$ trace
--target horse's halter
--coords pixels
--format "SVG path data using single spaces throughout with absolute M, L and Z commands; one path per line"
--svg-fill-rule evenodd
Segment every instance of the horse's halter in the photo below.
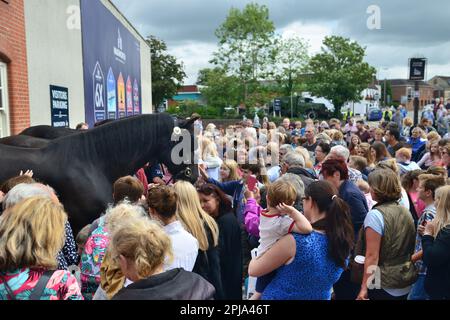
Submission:
M 171 179 L 165 184 L 169 185 L 172 182 L 178 180 L 183 180 L 183 178 L 189 180 L 190 180 L 193 175 L 191 168 L 187 167 L 182 171 L 178 172 L 176 175 L 172 175 Z M 176 118 L 174 118 L 174 129 L 172 134 L 179 135 L 181 135 L 182 130 L 179 126 L 178 119 Z

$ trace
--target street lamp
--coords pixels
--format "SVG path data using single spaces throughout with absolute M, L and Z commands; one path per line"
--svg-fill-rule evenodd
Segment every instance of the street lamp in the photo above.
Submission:
M 384 96 L 383 99 L 384 107 L 386 107 L 387 99 L 387 78 L 385 73 L 384 78 L 384 85 L 383 92 Z M 382 66 L 380 67 L 377 68 L 377 69 L 379 76 L 377 77 L 378 79 L 378 83 L 380 83 L 379 79 L 381 78 L 381 72 L 379 71 L 383 70 L 387 71 L 388 69 L 388 67 Z

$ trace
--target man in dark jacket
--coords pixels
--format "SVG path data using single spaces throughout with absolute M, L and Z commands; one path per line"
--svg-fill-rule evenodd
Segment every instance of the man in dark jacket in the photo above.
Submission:
M 326 180 L 333 184 L 339 191 L 339 196 L 347 203 L 350 208 L 355 235 L 355 240 L 359 238 L 357 236 L 364 223 L 364 221 L 369 210 L 365 196 L 354 183 L 349 180 L 348 168 L 345 162 L 340 159 L 330 159 L 323 163 L 321 172 L 325 180 Z M 335 295 L 337 300 L 355 300 L 359 292 L 360 286 L 355 284 L 350 281 L 351 277 L 350 271 L 345 271 L 338 282 L 334 286 Z

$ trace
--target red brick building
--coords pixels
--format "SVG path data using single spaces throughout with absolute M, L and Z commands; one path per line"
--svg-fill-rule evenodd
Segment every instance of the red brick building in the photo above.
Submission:
M 111 0 L 0 0 L 0 138 L 19 133 L 30 126 L 45 125 L 76 127 L 79 122 L 88 122 L 93 126 L 94 118 L 94 103 L 103 108 L 96 114 L 103 112 L 106 117 L 106 87 L 105 78 L 109 70 L 113 70 L 115 90 L 119 90 L 118 82 L 119 68 L 121 77 L 126 74 L 133 92 L 127 90 L 127 94 L 135 104 L 133 113 L 146 113 L 152 113 L 151 80 L 151 53 L 149 45 L 117 8 Z M 93 31 L 101 29 L 105 38 L 98 40 L 85 52 L 83 43 Z M 126 61 L 118 62 L 121 66 L 114 65 L 117 52 L 123 57 L 134 55 Z M 95 24 L 97 18 L 105 20 L 100 27 Z M 94 67 L 97 84 L 93 85 Z M 83 13 L 95 11 L 94 17 Z M 84 59 L 87 51 L 91 59 Z M 128 105 L 127 114 L 134 107 Z M 119 112 L 111 112 L 114 116 L 118 116 Z
M 27 55 L 25 26 L 24 7 L 23 0 L 0 0 L 0 105 L 0 136 L 5 136 L 19 132 L 30 125 L 29 94 L 28 86 Z
M 414 110 L 414 96 L 415 82 L 413 81 L 402 79 L 395 79 L 391 80 L 387 80 L 390 82 L 392 88 L 393 102 L 401 103 L 410 111 Z M 423 81 L 419 81 L 419 102 L 420 108 L 428 104 L 432 103 L 434 95 L 434 87 Z

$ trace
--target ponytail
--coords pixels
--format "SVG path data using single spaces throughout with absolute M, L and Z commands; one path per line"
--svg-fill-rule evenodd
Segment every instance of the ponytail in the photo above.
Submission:
M 345 201 L 339 197 L 336 197 L 332 202 L 326 216 L 326 231 L 329 241 L 329 252 L 334 261 L 341 267 L 346 268 L 347 266 L 347 260 L 354 246 L 354 231 L 350 215 L 350 211 L 349 207 Z
M 354 232 L 350 213 L 350 209 L 346 202 L 337 195 L 337 189 L 330 183 L 326 181 L 318 181 L 309 185 L 305 192 L 306 196 L 311 198 L 316 204 L 320 212 L 326 212 L 325 218 L 313 224 L 313 228 L 317 230 L 322 230 L 326 232 L 328 239 L 328 249 L 330 257 L 334 260 L 336 264 L 343 268 L 347 268 L 347 261 L 354 246 Z

